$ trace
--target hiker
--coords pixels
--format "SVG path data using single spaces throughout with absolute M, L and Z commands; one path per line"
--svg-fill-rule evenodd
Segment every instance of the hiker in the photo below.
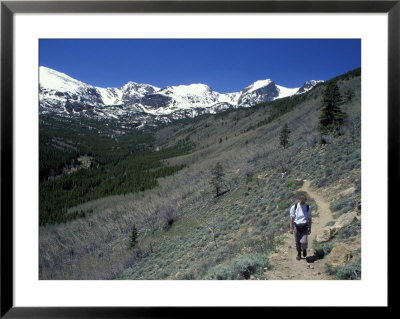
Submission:
M 296 259 L 299 260 L 301 259 L 301 251 L 302 249 L 304 259 L 307 255 L 308 237 L 311 233 L 311 226 L 312 222 L 311 207 L 306 203 L 307 199 L 304 194 L 300 194 L 298 198 L 299 202 L 292 206 L 290 210 L 290 233 L 293 234 L 294 233 L 296 249 L 298 253 Z
M 281 173 L 282 177 L 280 178 L 284 179 L 286 177 L 287 173 L 287 171 Z

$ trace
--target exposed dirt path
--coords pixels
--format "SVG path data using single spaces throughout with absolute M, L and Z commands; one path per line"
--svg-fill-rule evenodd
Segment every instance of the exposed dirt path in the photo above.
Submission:
M 267 280 L 321 280 L 332 279 L 329 275 L 325 273 L 325 266 L 323 260 L 317 260 L 316 262 L 308 264 L 304 257 L 300 261 L 296 260 L 297 252 L 295 248 L 294 235 L 288 232 L 285 236 L 284 240 L 284 244 L 278 247 L 278 252 L 270 255 L 269 259 L 272 266 L 271 270 L 266 271 Z M 310 188 L 310 181 L 305 181 L 300 191 L 305 191 L 310 197 L 314 199 L 318 206 L 318 210 L 312 210 L 313 214 L 318 213 L 319 217 L 313 217 L 312 232 L 308 239 L 308 246 L 307 253 L 309 257 L 314 254 L 313 245 L 313 241 L 316 235 L 329 221 L 333 220 L 332 214 L 329 208 L 329 203 L 319 194 Z

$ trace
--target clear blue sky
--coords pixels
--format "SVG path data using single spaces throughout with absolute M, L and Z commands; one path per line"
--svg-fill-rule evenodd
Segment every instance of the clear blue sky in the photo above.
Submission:
M 89 39 L 40 39 L 39 64 L 57 70 L 86 83 L 102 87 L 120 87 L 129 81 L 152 84 L 161 88 L 170 85 L 197 83 L 204 83 L 221 93 L 238 91 L 257 80 L 270 78 L 277 84 L 289 87 L 298 87 L 308 80 L 326 80 L 361 66 L 361 40 L 268 40 L 260 39 L 208 40 L 168 40 L 103 39 L 99 40 Z

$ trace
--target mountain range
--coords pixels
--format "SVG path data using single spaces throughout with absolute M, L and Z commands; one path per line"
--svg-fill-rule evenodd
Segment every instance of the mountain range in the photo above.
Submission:
M 205 84 L 197 84 L 170 86 L 160 88 L 153 85 L 130 82 L 119 88 L 101 88 L 82 82 L 56 70 L 40 66 L 39 71 L 39 114 L 56 113 L 65 116 L 73 116 L 82 115 L 97 119 L 118 119 L 133 126 L 141 127 L 147 124 L 152 125 L 159 123 L 167 123 L 175 119 L 192 118 L 205 113 L 216 113 L 230 109 L 250 106 L 264 102 L 304 93 L 311 89 L 323 80 L 313 80 L 305 82 L 301 87 L 289 88 L 278 85 L 270 79 L 258 80 L 238 92 L 228 93 L 220 93 L 215 91 L 209 86 Z

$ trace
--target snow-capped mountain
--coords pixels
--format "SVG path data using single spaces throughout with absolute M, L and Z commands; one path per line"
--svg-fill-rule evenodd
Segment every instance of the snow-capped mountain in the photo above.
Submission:
M 119 88 L 101 88 L 84 83 L 56 70 L 41 66 L 39 70 L 39 109 L 41 113 L 55 112 L 66 115 L 84 115 L 96 118 L 130 118 L 130 121 L 142 121 L 146 118 L 151 117 L 163 122 L 167 122 L 174 119 L 193 117 L 206 113 L 215 113 L 229 109 L 241 107 L 249 107 L 256 104 L 306 92 L 322 81 L 309 81 L 299 88 L 287 88 L 276 84 L 270 79 L 256 81 L 239 92 L 227 93 L 218 93 L 206 84 L 196 84 L 173 86 L 168 86 L 164 88 L 159 88 L 149 84 L 142 84 L 130 82 Z
M 298 89 L 297 94 L 299 94 L 304 93 L 310 90 L 315 86 L 320 83 L 322 83 L 325 81 L 321 80 L 311 80 L 306 82 Z

